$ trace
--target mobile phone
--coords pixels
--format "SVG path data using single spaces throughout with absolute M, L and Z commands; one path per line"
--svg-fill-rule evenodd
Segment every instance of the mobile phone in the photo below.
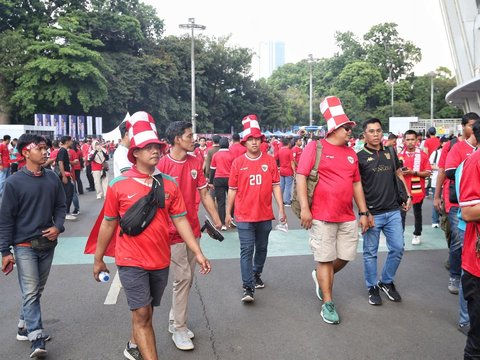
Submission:
M 14 263 L 13 262 L 9 262 L 5 269 L 3 271 L 5 275 L 5 276 L 9 274 L 9 273 L 13 271 L 14 265 Z

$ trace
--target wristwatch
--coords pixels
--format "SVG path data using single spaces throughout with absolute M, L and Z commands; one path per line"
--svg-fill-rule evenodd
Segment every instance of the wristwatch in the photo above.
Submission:
M 413 199 L 412 195 L 408 195 L 407 198 L 409 199 Z
M 371 213 L 367 210 L 366 212 L 358 212 L 358 215 L 361 216 L 369 216 L 370 214 Z

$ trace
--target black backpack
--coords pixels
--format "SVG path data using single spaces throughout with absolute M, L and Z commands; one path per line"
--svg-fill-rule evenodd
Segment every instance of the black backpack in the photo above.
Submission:
M 153 178 L 152 188 L 148 194 L 141 198 L 127 210 L 119 222 L 121 230 L 120 233 L 120 237 L 124 233 L 131 236 L 135 236 L 138 235 L 145 230 L 154 218 L 158 208 L 165 208 L 165 194 L 163 178 L 161 174 L 156 174 Z

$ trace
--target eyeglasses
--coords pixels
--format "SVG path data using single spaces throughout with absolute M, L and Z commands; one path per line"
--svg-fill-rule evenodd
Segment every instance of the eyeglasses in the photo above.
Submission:
M 383 131 L 380 127 L 380 129 L 370 129 L 366 131 L 368 134 L 372 134 L 372 135 L 376 133 L 376 134 L 380 134 L 384 132 Z
M 353 128 L 352 126 L 348 125 L 342 125 L 341 128 L 343 128 L 346 132 L 350 132 Z

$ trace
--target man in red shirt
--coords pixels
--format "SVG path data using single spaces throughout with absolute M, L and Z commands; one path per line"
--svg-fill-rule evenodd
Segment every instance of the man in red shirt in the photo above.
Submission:
M 244 129 L 242 143 L 247 148 L 247 152 L 233 161 L 230 177 L 225 222 L 230 227 L 232 220 L 231 213 L 234 206 L 236 224 L 238 231 L 240 243 L 240 263 L 243 288 L 242 302 L 254 302 L 254 290 L 266 287 L 261 277 L 267 255 L 268 239 L 274 217 L 272 206 L 272 192 L 279 209 L 278 217 L 281 222 L 286 222 L 286 217 L 283 205 L 282 196 L 279 185 L 279 174 L 274 158 L 261 152 L 260 145 L 265 138 L 261 132 L 256 115 L 247 115 L 242 122 Z
M 85 189 L 88 191 L 95 191 L 95 187 L 94 180 L 92 173 L 91 163 L 89 160 L 89 155 L 92 149 L 92 138 L 90 137 L 89 136 L 84 144 L 82 144 L 81 148 L 83 155 L 86 172 L 86 176 L 89 183 L 89 187 Z
M 279 149 L 278 154 L 278 158 L 280 170 L 280 188 L 282 193 L 284 206 L 290 207 L 291 205 L 292 192 L 293 182 L 293 178 L 295 171 L 296 166 L 294 161 L 293 152 L 291 148 L 291 141 L 287 138 L 283 138 L 282 141 L 283 146 Z
M 168 278 L 170 259 L 170 246 L 169 223 L 175 228 L 193 253 L 193 258 L 200 264 L 202 273 L 206 274 L 211 271 L 210 263 L 204 256 L 196 240 L 186 216 L 186 209 L 180 189 L 172 177 L 162 173 L 165 196 L 165 208 L 159 208 L 150 224 L 139 235 L 133 236 L 118 232 L 118 221 L 135 202 L 149 193 L 153 181 L 158 181 L 152 177 L 160 173 L 156 167 L 162 153 L 161 149 L 165 145 L 158 140 L 153 118 L 145 112 L 137 112 L 128 119 L 127 128 L 132 130 L 128 134 L 133 134 L 128 155 L 129 160 L 135 165 L 110 184 L 106 197 L 104 211 L 105 216 L 100 227 L 93 270 L 95 279 L 99 281 L 99 273 L 108 270 L 103 258 L 108 245 L 114 235 L 116 239 L 115 260 L 122 285 L 124 289 L 131 312 L 134 339 L 128 342 L 124 355 L 129 359 L 145 359 L 158 360 L 154 330 L 152 325 L 153 307 L 159 306 Z
M 232 155 L 234 159 L 246 153 L 247 150 L 245 146 L 243 146 L 240 142 L 240 138 L 239 134 L 236 133 L 232 135 L 232 144 L 230 145 L 229 150 Z
M 461 209 L 462 218 L 467 222 L 466 229 L 464 236 L 464 242 L 461 262 L 463 271 L 462 280 L 462 285 L 464 296 L 468 304 L 468 312 L 470 320 L 470 329 L 464 351 L 464 359 L 476 359 L 480 358 L 480 291 L 478 290 L 480 285 L 480 226 L 480 151 L 475 151 L 465 162 L 463 166 L 463 174 L 460 183 L 459 202 Z M 473 129 L 477 143 L 480 143 L 480 123 L 477 122 Z
M 11 139 L 10 135 L 3 135 L 3 141 L 0 145 L 0 201 L 3 194 L 4 185 L 5 181 L 9 174 L 10 162 L 10 153 L 8 147 Z
M 303 141 L 302 138 L 298 137 L 299 138 L 296 138 L 294 147 L 292 149 L 295 166 L 299 166 L 298 165 L 303 149 L 302 150 L 303 145 Z
M 428 156 L 434 151 L 439 148 L 440 144 L 440 139 L 434 135 L 436 135 L 436 130 L 434 127 L 430 127 L 432 128 L 429 128 L 427 134 L 427 138 L 424 143 L 424 147 L 423 145 L 424 150 Z
M 208 149 L 206 145 L 206 138 L 204 137 L 200 137 L 199 140 L 199 146 L 195 148 L 194 152 L 195 156 L 201 160 L 202 166 L 206 157 Z
M 200 225 L 196 203 L 196 194 L 199 193 L 202 204 L 212 219 L 217 228 L 221 229 L 221 223 L 213 200 L 208 191 L 206 178 L 203 174 L 201 162 L 198 158 L 187 153 L 194 151 L 194 143 L 191 123 L 183 121 L 171 122 L 166 130 L 165 137 L 172 146 L 169 153 L 160 160 L 157 167 L 160 171 L 173 177 L 178 183 L 185 201 L 187 212 L 186 217 L 193 231 L 196 242 L 198 244 L 201 236 Z M 168 329 L 172 334 L 172 339 L 178 349 L 183 350 L 191 350 L 195 347 L 192 341 L 194 334 L 187 326 L 188 300 L 189 294 L 194 277 L 195 265 L 195 253 L 190 250 L 183 240 L 180 232 L 171 223 L 169 229 L 171 248 L 171 255 L 173 278 L 172 306 L 170 312 Z
M 399 159 L 403 164 L 402 171 L 406 184 L 412 197 L 412 205 L 414 214 L 415 224 L 412 241 L 412 245 L 418 245 L 421 243 L 422 223 L 422 209 L 423 201 L 426 195 L 425 183 L 425 179 L 431 175 L 432 171 L 428 155 L 417 147 L 416 148 L 417 134 L 414 130 L 407 130 L 404 135 L 404 150 L 398 155 Z M 405 224 L 406 210 L 401 210 L 403 229 L 405 229 Z
M 354 150 L 346 145 L 351 135 L 352 126 L 357 125 L 347 117 L 343 110 L 340 99 L 329 95 L 320 105 L 321 111 L 327 122 L 328 130 L 325 139 L 321 140 L 323 147 L 318 170 L 319 180 L 314 192 L 311 209 L 309 206 L 307 196 L 307 178 L 315 164 L 317 141 L 311 141 L 303 151 L 297 171 L 296 179 L 297 183 L 297 193 L 301 208 L 301 224 L 305 229 L 309 229 L 310 246 L 313 251 L 317 267 L 312 273 L 316 288 L 317 297 L 323 301 L 321 315 L 324 321 L 331 324 L 338 324 L 340 320 L 333 301 L 332 292 L 334 280 L 334 273 L 338 272 L 350 261 L 354 260 L 357 252 L 358 232 L 356 217 L 353 211 L 352 196 L 355 201 L 359 210 L 361 229 L 363 234 L 369 227 L 369 213 L 367 209 L 358 166 L 358 159 Z

